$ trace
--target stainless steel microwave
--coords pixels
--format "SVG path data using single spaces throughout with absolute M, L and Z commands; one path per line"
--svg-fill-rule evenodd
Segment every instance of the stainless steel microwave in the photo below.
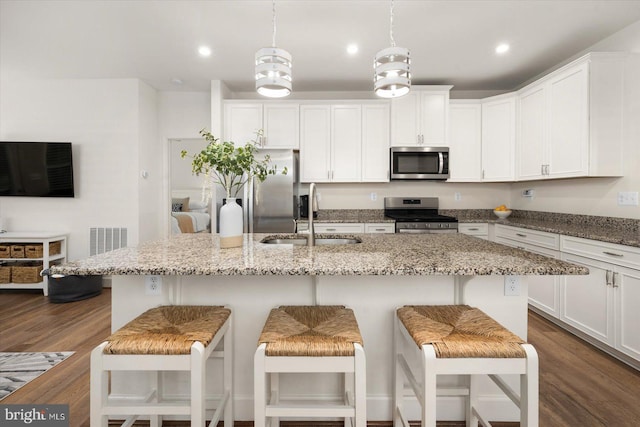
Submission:
M 390 152 L 391 171 L 390 176 L 391 180 L 445 180 L 449 178 L 449 147 L 417 147 L 391 147 Z

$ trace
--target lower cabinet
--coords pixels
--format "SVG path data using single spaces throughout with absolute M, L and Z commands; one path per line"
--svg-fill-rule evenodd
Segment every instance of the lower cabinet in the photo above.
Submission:
M 615 347 L 620 351 L 637 360 L 640 360 L 640 270 L 623 267 L 616 267 L 613 278 L 615 325 Z
M 488 225 L 487 223 L 458 223 L 458 232 L 462 234 L 470 235 L 476 237 L 487 240 L 489 240 L 489 236 Z

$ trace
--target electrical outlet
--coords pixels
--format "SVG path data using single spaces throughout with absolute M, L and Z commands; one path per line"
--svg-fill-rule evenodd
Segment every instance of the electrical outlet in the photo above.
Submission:
M 522 191 L 522 197 L 531 198 L 533 198 L 535 193 L 536 192 L 532 189 L 526 189 Z
M 504 296 L 520 296 L 520 285 L 518 276 L 505 276 L 504 283 Z
M 370 195 L 370 200 L 372 201 L 376 201 L 377 199 L 377 193 L 375 192 L 371 192 Z
M 639 206 L 638 192 L 619 192 L 618 195 L 618 205 L 623 206 L 623 205 L 632 206 Z
M 145 295 L 162 295 L 162 277 L 158 275 L 146 275 L 145 278 Z
M 463 198 L 462 197 L 460 192 L 455 192 L 454 195 L 454 199 L 455 201 L 459 201 Z

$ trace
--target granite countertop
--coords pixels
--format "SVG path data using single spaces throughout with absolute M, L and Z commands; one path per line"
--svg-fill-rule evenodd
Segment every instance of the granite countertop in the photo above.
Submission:
M 545 275 L 588 274 L 588 268 L 461 234 L 425 234 L 415 235 L 385 234 L 355 234 L 363 243 L 347 245 L 307 246 L 265 244 L 260 242 L 268 234 L 245 234 L 242 248 L 220 249 L 218 235 L 200 233 L 178 235 L 168 239 L 145 243 L 136 248 L 124 248 L 85 259 L 51 267 L 50 274 L 81 275 L 140 275 L 149 274 L 172 275 L 422 275 Z M 320 235 L 318 236 L 344 238 L 345 235 Z
M 515 211 L 506 219 L 498 219 L 491 210 L 452 210 L 448 211 L 441 211 L 442 214 L 456 216 L 461 223 L 481 222 L 506 225 L 564 235 L 629 246 L 640 247 L 640 220 L 624 218 L 582 215 L 527 211 Z

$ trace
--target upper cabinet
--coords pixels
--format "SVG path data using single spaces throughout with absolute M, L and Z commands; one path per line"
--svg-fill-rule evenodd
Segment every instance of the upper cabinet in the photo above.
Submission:
M 251 103 L 231 101 L 225 101 L 224 108 L 224 139 L 243 145 L 250 140 L 256 140 L 260 148 L 271 149 L 297 149 L 299 145 L 299 104 L 286 102 L 268 103 Z M 259 139 L 256 134 L 261 128 L 264 133 Z
M 391 100 L 391 146 L 448 146 L 449 114 L 449 93 L 452 86 L 412 86 L 410 94 Z
M 366 103 L 304 104 L 300 107 L 301 138 L 300 143 L 300 160 L 301 182 L 387 182 L 389 165 L 389 106 L 387 102 Z
M 450 177 L 448 182 L 479 182 L 482 178 L 481 149 L 481 135 L 482 123 L 481 104 L 479 100 L 452 100 L 450 104 L 450 124 L 449 139 L 450 143 L 449 160 Z
M 518 135 L 517 180 L 599 176 L 623 176 L 623 98 L 625 54 L 613 53 L 590 53 L 518 91 Z
M 482 155 L 482 181 L 514 181 L 515 171 L 515 146 L 516 132 L 515 128 L 516 122 L 515 114 L 516 110 L 516 94 L 506 94 L 484 99 L 482 103 L 482 141 L 481 145 Z

